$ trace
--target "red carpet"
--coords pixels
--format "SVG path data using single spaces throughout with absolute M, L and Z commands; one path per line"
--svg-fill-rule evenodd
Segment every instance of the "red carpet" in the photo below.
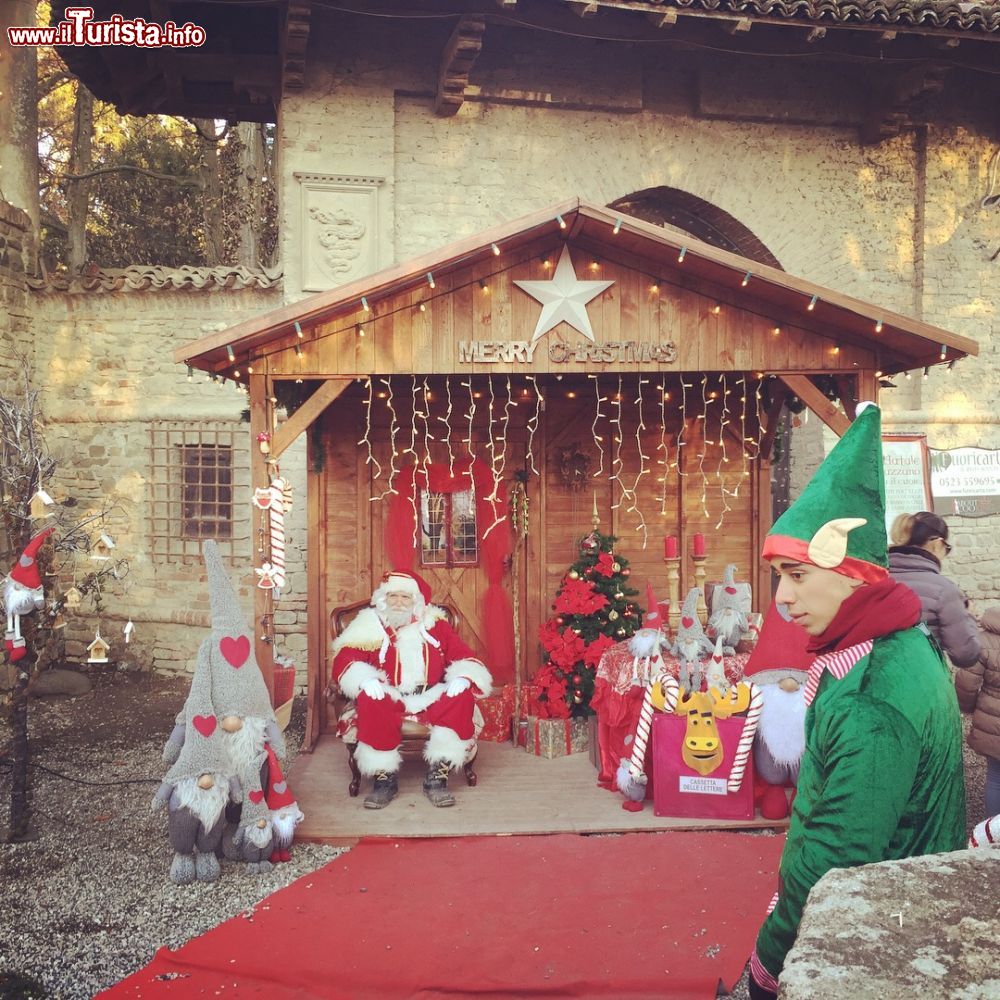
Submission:
M 173 952 L 162 948 L 149 965 L 99 996 L 106 998 L 215 997 L 322 998 L 326 1000 L 391 1000 L 437 998 L 613 997 L 622 1000 L 657 998 L 714 999 L 720 979 L 728 989 L 739 979 L 776 884 L 782 838 L 730 833 L 668 832 L 604 837 L 571 835 L 386 841 L 371 840 L 259 903 L 252 918 L 236 917 Z

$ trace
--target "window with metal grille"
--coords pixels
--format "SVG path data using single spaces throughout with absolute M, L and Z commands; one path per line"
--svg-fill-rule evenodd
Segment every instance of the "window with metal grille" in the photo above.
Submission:
M 442 566 L 475 565 L 478 560 L 477 533 L 475 500 L 471 490 L 454 493 L 444 493 L 420 490 L 421 529 L 421 564 L 425 566 Z
M 234 517 L 234 500 L 250 495 L 249 454 L 246 431 L 233 424 L 191 424 L 162 422 L 152 425 L 150 431 L 150 531 L 151 553 L 155 561 L 200 560 L 202 539 L 217 539 L 227 555 L 245 551 L 249 537 L 249 520 Z

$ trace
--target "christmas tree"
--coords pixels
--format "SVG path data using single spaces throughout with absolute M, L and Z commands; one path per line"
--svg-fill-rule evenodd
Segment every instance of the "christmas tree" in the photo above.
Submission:
M 590 705 L 597 665 L 603 652 L 614 644 L 630 637 L 641 627 L 642 609 L 629 598 L 639 593 L 627 585 L 630 571 L 626 560 L 614 552 L 615 537 L 603 534 L 595 529 L 579 542 L 579 559 L 573 563 L 559 586 L 553 606 L 554 615 L 540 628 L 540 639 L 545 652 L 545 663 L 534 679 L 541 690 L 539 696 L 539 715 L 552 718 L 583 717 L 593 714 Z

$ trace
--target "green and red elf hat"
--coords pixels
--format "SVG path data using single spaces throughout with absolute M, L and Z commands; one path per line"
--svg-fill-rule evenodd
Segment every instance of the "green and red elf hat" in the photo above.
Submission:
M 777 520 L 766 537 L 762 552 L 763 559 L 782 557 L 818 566 L 867 583 L 875 583 L 887 577 L 888 558 L 885 525 L 885 491 L 881 437 L 881 411 L 874 403 L 859 404 L 857 417 L 820 466 L 800 496 Z

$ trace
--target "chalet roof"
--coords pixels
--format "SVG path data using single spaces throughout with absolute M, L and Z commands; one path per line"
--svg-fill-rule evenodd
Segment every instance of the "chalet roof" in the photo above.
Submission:
M 182 266 L 177 268 L 155 265 L 132 265 L 125 268 L 89 269 L 79 276 L 72 277 L 62 272 L 27 278 L 28 288 L 37 293 L 95 293 L 124 291 L 197 290 L 215 291 L 220 289 L 271 288 L 280 284 L 283 273 L 280 268 L 269 269 L 225 266 L 209 267 Z
M 970 339 L 751 260 L 610 209 L 573 199 L 448 245 L 436 251 L 276 309 L 176 349 L 175 361 L 215 373 L 245 363 L 275 341 L 294 339 L 296 322 L 304 329 L 341 320 L 351 329 L 365 304 L 377 315 L 380 299 L 419 288 L 435 296 L 428 288 L 428 271 L 439 278 L 474 264 L 494 260 L 497 254 L 537 246 L 540 252 L 551 252 L 565 240 L 587 252 L 612 259 L 617 251 L 642 259 L 658 275 L 676 285 L 687 285 L 739 304 L 744 308 L 817 335 L 878 349 L 885 372 L 895 372 L 978 354 L 978 344 Z

